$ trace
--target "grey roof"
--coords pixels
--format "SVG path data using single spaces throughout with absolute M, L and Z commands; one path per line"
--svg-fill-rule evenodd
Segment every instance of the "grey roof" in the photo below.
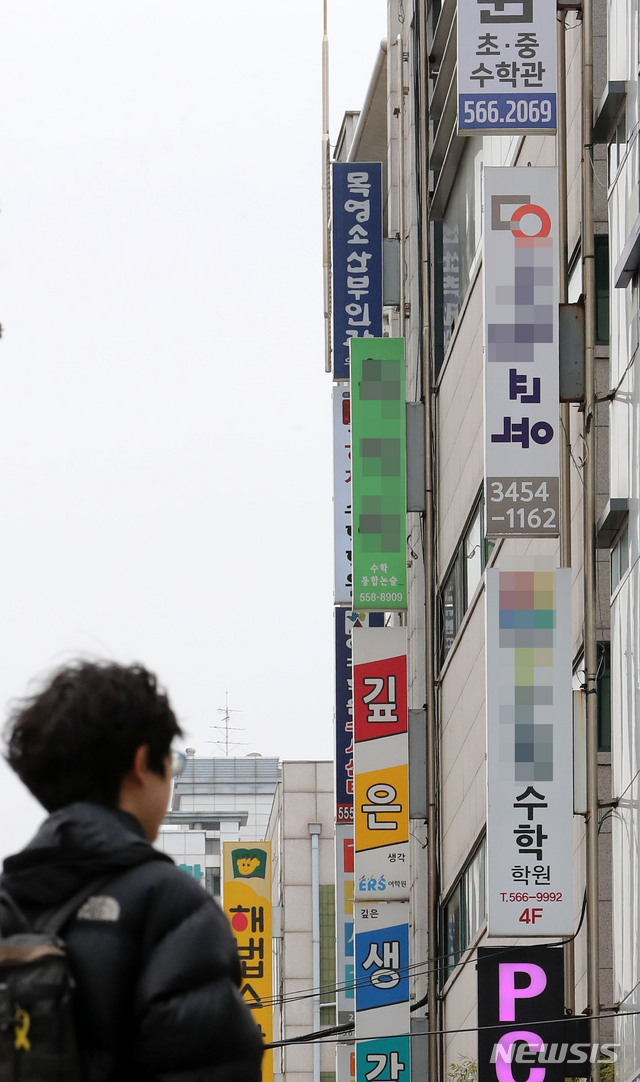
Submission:
M 255 756 L 248 756 L 241 758 L 202 758 L 188 757 L 182 774 L 175 780 L 173 791 L 177 794 L 187 792 L 192 793 L 243 793 L 252 794 L 263 793 L 272 794 L 281 776 L 280 759 Z

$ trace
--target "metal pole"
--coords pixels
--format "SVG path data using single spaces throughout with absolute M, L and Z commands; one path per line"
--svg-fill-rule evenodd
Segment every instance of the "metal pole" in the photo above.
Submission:
M 586 829 L 587 849 L 587 962 L 588 1004 L 591 1016 L 591 1043 L 599 1046 L 600 1036 L 599 937 L 598 810 L 598 745 L 597 722 L 596 564 L 595 551 L 596 435 L 595 412 L 595 261 L 594 257 L 592 129 L 593 105 L 593 15 L 592 0 L 583 0 L 582 47 L 582 244 L 583 290 L 585 297 L 585 386 L 584 431 L 585 448 L 583 521 L 584 539 L 584 640 L 587 740 L 587 815 Z M 600 1082 L 600 1065 L 596 1062 L 591 1065 L 592 1082 Z
M 405 338 L 405 331 L 406 306 L 405 299 L 405 221 L 404 214 L 405 180 L 404 157 L 405 153 L 404 96 L 404 50 L 402 34 L 398 34 L 396 39 L 397 57 L 397 85 L 398 103 L 397 108 L 398 126 L 398 242 L 399 280 L 399 336 Z
M 435 517 L 433 478 L 434 469 L 433 450 L 433 393 L 430 338 L 430 226 L 428 208 L 429 144 L 428 57 L 426 18 L 426 6 L 421 6 L 417 13 L 419 21 L 419 133 L 420 159 L 418 165 L 420 181 L 421 260 L 420 275 L 422 322 L 421 334 L 422 380 L 425 414 L 425 528 L 424 551 L 425 585 L 425 672 L 427 760 L 426 765 L 427 802 L 427 934 L 430 963 L 427 979 L 428 1039 L 428 1082 L 437 1082 L 439 1066 L 439 1009 L 438 992 L 439 970 L 436 964 L 438 953 L 438 824 L 437 820 L 438 798 L 436 757 L 437 727 L 434 662 L 435 640 Z
M 320 912 L 319 853 L 319 837 L 321 833 L 321 823 L 308 823 L 308 829 L 311 837 L 312 853 L 311 891 L 312 895 L 312 983 L 314 995 L 313 1002 L 313 1031 L 317 1032 L 320 1028 L 320 1002 L 321 986 L 320 963 Z M 320 1043 L 316 1040 L 313 1045 L 313 1082 L 320 1082 Z
M 328 0 L 324 0 L 324 12 L 322 50 L 322 186 L 323 226 L 323 278 L 324 312 L 325 371 L 330 373 L 332 368 L 331 327 L 331 260 L 330 215 L 330 163 L 329 118 L 329 62 L 327 20 L 327 6 Z
M 557 158 L 559 201 L 559 301 L 566 304 L 568 297 L 568 251 L 567 228 L 567 201 L 568 197 L 566 133 L 567 129 L 566 106 L 566 57 L 565 38 L 566 16 L 564 11 L 559 11 L 557 17 L 558 87 L 557 106 Z M 561 496 L 560 531 L 560 567 L 571 567 L 571 467 L 570 404 L 562 402 L 560 406 L 562 433 L 560 444 Z M 564 944 L 565 1006 L 575 1014 L 575 942 L 571 939 Z

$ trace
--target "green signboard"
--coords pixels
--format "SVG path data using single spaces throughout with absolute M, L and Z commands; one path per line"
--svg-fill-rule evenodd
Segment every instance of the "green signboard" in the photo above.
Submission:
M 352 455 L 353 589 L 353 607 L 358 610 L 398 610 L 407 608 L 406 573 L 406 423 L 404 340 L 399 338 L 352 338 L 350 344 Z

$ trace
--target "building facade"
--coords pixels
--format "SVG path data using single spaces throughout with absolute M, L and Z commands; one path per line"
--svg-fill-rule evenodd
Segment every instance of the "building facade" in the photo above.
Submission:
M 283 761 L 281 779 L 278 783 L 265 837 L 272 845 L 273 906 L 280 919 L 274 938 L 274 1040 L 291 1042 L 274 1050 L 274 1078 L 286 1078 L 288 1082 L 330 1082 L 335 1076 L 335 1046 L 294 1042 L 295 1039 L 333 1025 L 335 1021 L 335 973 L 334 775 L 332 762 Z
M 608 5 L 608 41 L 606 82 L 602 96 L 600 138 L 606 143 L 611 285 L 611 362 L 609 387 L 610 409 L 610 504 L 608 510 L 611 528 L 604 539 L 611 556 L 611 642 L 613 807 L 609 813 L 612 827 L 614 896 L 613 903 L 613 1000 L 618 1006 L 616 1036 L 622 1053 L 615 1077 L 630 1082 L 640 1077 L 640 922 L 639 918 L 640 884 L 639 782 L 640 750 L 638 733 L 639 681 L 636 643 L 640 600 L 640 549 L 638 423 L 640 419 L 640 404 L 636 365 L 638 350 L 638 271 L 640 263 L 640 204 L 638 122 L 639 16 L 635 0 L 616 0 Z
M 635 575 L 639 545 L 635 353 L 638 344 L 637 267 L 640 261 L 637 140 L 638 10 L 634 0 L 558 6 L 558 134 L 460 134 L 457 118 L 457 3 L 389 0 L 387 38 L 374 62 L 370 87 L 359 113 L 347 112 L 332 155 L 335 162 L 383 164 L 383 237 L 401 271 L 385 282 L 382 334 L 405 340 L 407 400 L 424 411 L 422 462 L 409 444 L 407 471 L 423 470 L 424 501 L 406 512 L 408 603 L 406 612 L 387 614 L 388 625 L 406 626 L 408 643 L 408 707 L 422 729 L 423 779 L 411 761 L 412 801 L 425 815 L 412 819 L 411 960 L 412 1012 L 431 1032 L 428 1077 L 442 1079 L 465 1057 L 477 1062 L 477 948 L 518 945 L 518 936 L 488 937 L 486 898 L 487 852 L 487 569 L 528 568 L 541 559 L 554 568 L 570 569 L 570 652 L 573 682 L 574 777 L 567 770 L 566 785 L 573 793 L 573 916 L 571 933 L 537 940 L 562 946 L 565 1010 L 594 1017 L 591 1036 L 620 1044 L 615 1078 L 633 1082 L 640 1070 L 637 1010 L 640 856 L 638 851 L 635 627 L 639 611 Z M 555 422 L 560 433 L 560 536 L 485 536 L 484 479 L 485 416 L 484 291 L 485 168 L 557 168 L 560 228 L 559 301 L 587 330 L 576 351 L 560 331 L 561 397 Z M 568 362 L 576 357 L 587 384 L 572 382 Z

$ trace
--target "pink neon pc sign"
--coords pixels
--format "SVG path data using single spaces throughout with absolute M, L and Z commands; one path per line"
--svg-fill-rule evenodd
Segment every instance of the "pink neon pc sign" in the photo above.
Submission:
M 562 1082 L 568 1072 L 579 1077 L 582 1072 L 577 1066 L 568 1071 L 569 1057 L 579 1041 L 589 1042 L 588 1020 L 565 1018 L 563 960 L 562 948 L 549 946 L 518 948 L 478 948 L 478 1082 Z

